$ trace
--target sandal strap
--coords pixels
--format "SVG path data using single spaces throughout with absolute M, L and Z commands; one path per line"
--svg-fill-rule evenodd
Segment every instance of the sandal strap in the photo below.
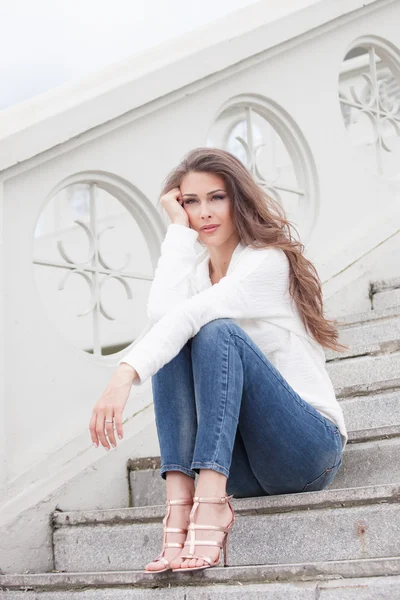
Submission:
M 173 542 L 167 542 L 166 537 L 168 533 L 179 533 L 183 534 L 187 533 L 187 528 L 168 527 L 166 526 L 170 513 L 172 504 L 178 504 L 183 505 L 192 504 L 192 500 L 188 498 L 182 498 L 180 499 L 170 500 L 166 500 L 166 504 L 167 508 L 166 513 L 163 519 L 163 538 L 162 551 L 159 555 L 154 561 L 161 560 L 164 554 L 166 548 L 183 548 L 183 543 Z M 168 566 L 169 562 L 165 562 L 166 558 L 162 561 Z
M 233 498 L 233 495 L 227 496 L 227 495 L 223 497 L 204 497 L 194 496 L 193 498 L 193 502 L 218 503 L 224 503 Z
M 220 526 L 212 525 L 204 525 L 192 523 L 190 523 L 188 527 L 188 530 L 192 529 L 205 530 L 209 530 L 227 532 L 229 531 L 229 527 Z
M 225 541 L 225 537 L 219 542 L 212 540 L 197 540 L 195 534 L 195 530 L 207 530 L 220 531 L 227 535 L 233 524 L 234 518 L 233 513 L 233 509 L 229 501 L 233 498 L 233 495 L 226 495 L 222 497 L 206 497 L 194 496 L 192 509 L 190 515 L 190 523 L 187 530 L 188 532 L 188 539 L 184 542 L 184 547 L 189 547 L 189 552 L 185 555 L 180 554 L 180 558 L 199 559 L 209 563 L 210 566 L 216 566 L 219 562 L 221 549 Z M 200 503 L 228 503 L 232 513 L 232 522 L 226 527 L 211 525 L 205 525 L 195 524 L 193 521 L 195 513 Z M 208 556 L 196 556 L 193 549 L 197 546 L 215 546 L 220 549 L 218 554 L 217 561 Z M 184 567 L 178 570 L 184 570 Z
M 168 561 L 164 556 L 160 555 L 159 556 L 155 558 L 152 562 L 162 561 L 166 566 L 168 566 L 170 561 Z
M 189 547 L 189 552 L 193 553 L 196 545 L 202 545 L 215 546 L 222 548 L 226 536 L 232 527 L 234 520 L 234 511 L 229 501 L 234 495 L 226 495 L 223 497 L 204 497 L 194 496 L 193 501 L 193 505 L 190 514 L 190 522 L 188 528 L 188 538 L 184 545 Z M 232 519 L 228 526 L 206 525 L 194 524 L 194 516 L 200 502 L 223 503 L 228 503 L 232 514 Z M 195 530 L 205 530 L 220 531 L 225 534 L 223 540 L 220 542 L 203 540 L 199 541 L 196 539 Z
M 184 545 L 183 543 L 173 542 L 166 542 L 163 546 L 163 548 L 162 552 L 153 560 L 153 562 L 160 561 L 158 560 L 163 561 L 167 566 L 169 563 L 168 558 L 167 560 L 164 556 L 165 549 L 168 547 L 179 548 L 183 549 Z
M 222 548 L 222 543 L 224 542 L 218 542 L 214 540 L 196 540 L 194 544 L 196 546 L 200 545 L 205 546 L 217 546 L 221 548 Z M 184 543 L 184 546 L 190 546 L 190 541 Z

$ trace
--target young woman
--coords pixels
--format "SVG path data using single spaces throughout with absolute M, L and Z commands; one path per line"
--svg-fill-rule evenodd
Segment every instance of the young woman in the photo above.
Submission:
M 132 385 L 140 385 L 151 377 L 156 423 L 161 455 L 161 477 L 166 480 L 167 509 L 165 518 L 162 554 L 146 566 L 146 572 L 201 569 L 218 565 L 222 547 L 227 565 L 227 539 L 235 517 L 230 498 L 306 492 L 324 489 L 336 475 L 348 437 L 343 415 L 325 366 L 324 347 L 342 350 L 334 324 L 323 317 L 321 284 L 314 266 L 303 256 L 304 246 L 292 237 L 283 209 L 256 184 L 250 173 L 234 155 L 222 150 L 208 147 L 191 150 L 167 178 L 161 194 L 161 203 L 171 220 L 164 240 L 146 308 L 152 326 L 120 362 L 107 388 L 94 407 L 90 427 L 92 441 L 109 449 L 109 441 L 115 446 L 114 426 L 122 438 L 122 413 Z M 205 248 L 197 254 L 196 240 Z

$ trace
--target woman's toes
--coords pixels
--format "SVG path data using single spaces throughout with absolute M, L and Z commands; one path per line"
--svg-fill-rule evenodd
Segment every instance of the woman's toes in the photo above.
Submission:
M 199 567 L 204 565 L 204 561 L 201 559 L 197 559 L 197 561 L 196 566 Z
M 180 568 L 182 563 L 182 559 L 178 558 L 174 558 L 170 563 L 171 567 L 174 568 Z
M 163 567 L 158 565 L 160 565 L 160 561 L 154 562 L 155 561 L 151 562 L 147 565 L 146 566 L 146 570 L 152 571 L 157 570 L 161 570 L 159 569 Z

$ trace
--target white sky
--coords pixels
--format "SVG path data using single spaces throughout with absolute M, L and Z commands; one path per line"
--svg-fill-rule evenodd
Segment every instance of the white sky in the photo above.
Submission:
M 202 0 L 194 2 L 190 0 L 0 0 L 0 110 L 111 64 L 119 61 L 243 7 L 253 3 L 257 0 Z

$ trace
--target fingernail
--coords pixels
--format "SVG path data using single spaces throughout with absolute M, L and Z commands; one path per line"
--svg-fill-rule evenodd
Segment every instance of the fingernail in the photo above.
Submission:
M 108 452 L 110 449 L 109 447 L 105 447 L 105 448 Z
M 114 448 L 116 448 L 116 445 L 112 443 L 111 442 L 111 446 Z
M 122 439 L 122 435 L 120 434 L 118 434 L 119 439 Z
M 98 444 L 94 443 L 93 442 L 93 446 L 97 448 L 98 446 Z

